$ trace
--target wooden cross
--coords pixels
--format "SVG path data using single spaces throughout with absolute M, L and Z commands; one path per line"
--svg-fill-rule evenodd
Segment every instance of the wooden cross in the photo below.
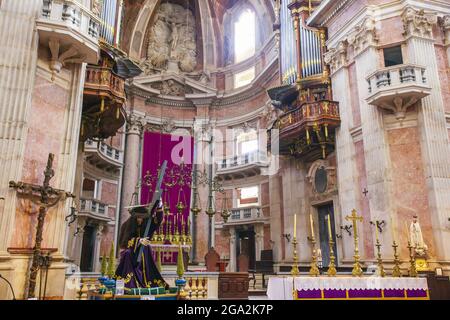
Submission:
M 30 196 L 32 201 L 39 206 L 38 222 L 36 230 L 35 244 L 33 250 L 32 264 L 30 269 L 28 289 L 28 298 L 35 298 L 35 294 L 36 280 L 39 268 L 39 262 L 41 258 L 41 246 L 43 238 L 43 230 L 45 217 L 48 209 L 57 205 L 60 201 L 64 201 L 68 197 L 76 198 L 73 194 L 62 190 L 55 189 L 50 186 L 50 181 L 54 175 L 53 164 L 54 154 L 49 154 L 47 165 L 44 174 L 44 181 L 42 186 L 21 182 L 10 181 L 9 186 L 14 189 L 20 194 L 26 196 Z

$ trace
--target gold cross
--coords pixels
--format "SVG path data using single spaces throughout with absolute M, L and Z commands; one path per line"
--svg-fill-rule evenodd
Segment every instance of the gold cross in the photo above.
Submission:
M 348 221 L 352 221 L 354 233 L 354 236 L 355 238 L 358 237 L 357 226 L 357 221 L 361 222 L 363 221 L 363 217 L 357 215 L 357 211 L 354 209 L 353 211 L 352 209 L 352 214 L 351 216 L 347 216 L 344 218 Z

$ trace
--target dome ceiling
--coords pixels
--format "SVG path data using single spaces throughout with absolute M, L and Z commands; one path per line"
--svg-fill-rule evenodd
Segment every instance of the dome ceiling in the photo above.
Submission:
M 149 26 L 153 23 L 154 18 L 160 4 L 167 2 L 182 5 L 184 8 L 189 2 L 189 9 L 194 12 L 197 20 L 202 22 L 198 26 L 198 30 L 205 30 L 211 34 L 217 56 L 222 50 L 223 28 L 223 21 L 225 13 L 234 6 L 242 2 L 247 2 L 258 11 L 258 14 L 264 14 L 271 20 L 267 23 L 273 23 L 275 18 L 272 0 L 172 0 L 124 0 L 124 7 L 121 40 L 121 48 L 133 58 L 140 61 L 146 54 L 147 50 L 146 46 Z M 217 59 L 215 65 L 221 65 L 221 59 Z M 200 35 L 203 39 L 209 35 Z

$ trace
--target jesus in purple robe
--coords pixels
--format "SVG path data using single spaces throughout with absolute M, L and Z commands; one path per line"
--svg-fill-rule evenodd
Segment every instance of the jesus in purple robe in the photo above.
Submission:
M 151 211 L 150 217 L 148 217 L 145 206 L 133 211 L 131 216 L 122 226 L 120 232 L 119 245 L 122 250 L 119 264 L 116 271 L 116 278 L 124 280 L 126 288 L 132 289 L 137 288 L 142 288 L 163 287 L 167 289 L 169 287 L 162 277 L 153 259 L 150 241 L 155 231 L 158 230 L 163 220 L 164 214 L 159 202 L 157 202 Z M 144 236 L 145 229 L 149 219 L 152 219 L 150 231 L 146 238 Z M 142 259 L 138 263 L 138 257 L 140 246 L 144 246 L 142 253 Z

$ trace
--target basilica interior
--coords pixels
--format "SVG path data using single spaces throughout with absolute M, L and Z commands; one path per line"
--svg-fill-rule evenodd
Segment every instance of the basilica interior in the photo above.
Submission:
M 122 289 L 132 297 L 147 296 L 197 300 L 234 299 L 450 299 L 450 1 L 441 0 L 0 0 L 0 235 L 0 299 L 79 300 L 120 298 Z M 135 267 L 133 253 L 139 245 L 138 266 L 142 255 L 146 268 Z M 367 298 L 354 290 L 373 290 Z M 343 296 L 328 291 L 339 285 Z

